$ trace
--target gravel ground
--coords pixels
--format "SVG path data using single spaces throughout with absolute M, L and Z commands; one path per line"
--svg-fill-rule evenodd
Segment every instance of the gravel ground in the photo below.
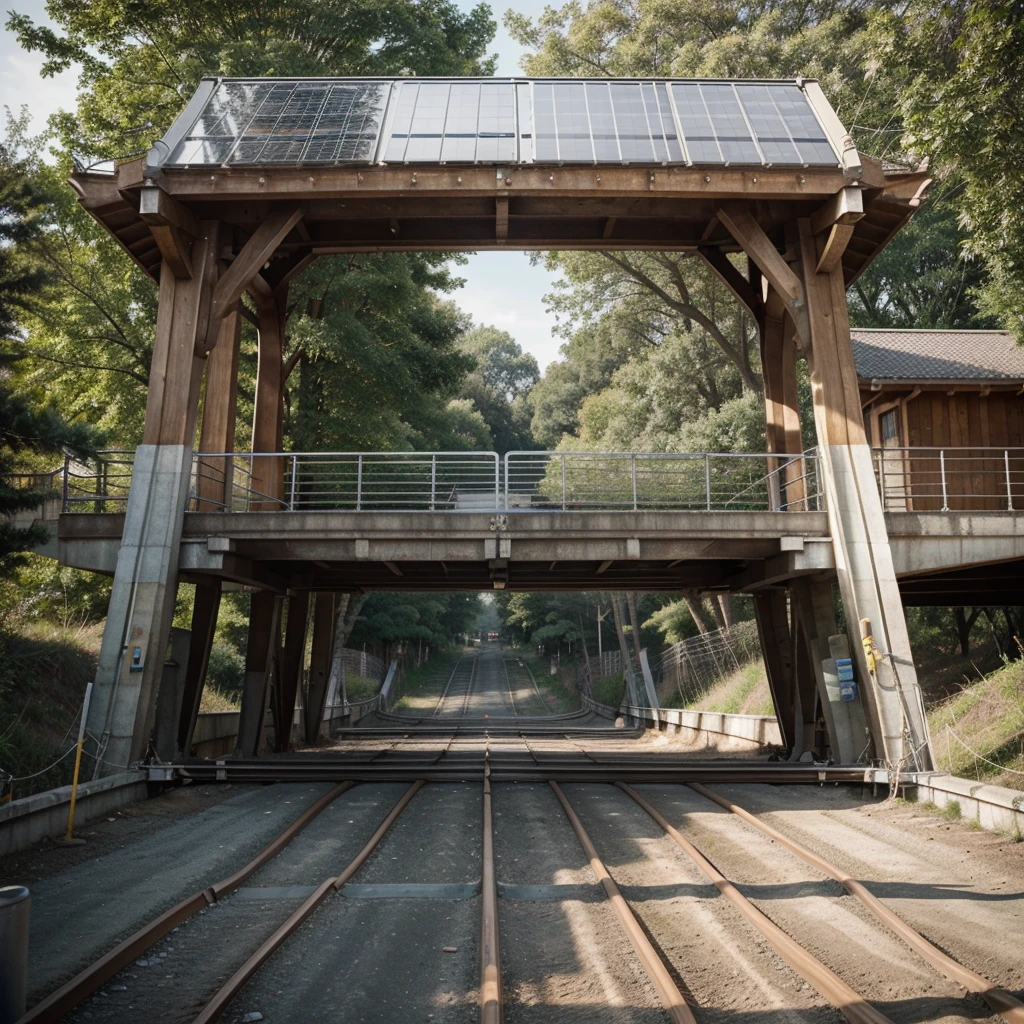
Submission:
M 241 890 L 195 915 L 113 979 L 70 1018 L 74 1022 L 90 1020 L 114 1024 L 132 1024 L 138 1020 L 190 1021 L 221 984 L 301 903 L 311 888 L 340 871 L 356 854 L 407 787 L 401 784 L 364 785 L 342 794 L 272 860 L 249 879 Z M 303 891 L 281 892 L 281 888 L 299 886 Z
M 637 788 L 775 923 L 792 935 L 863 996 L 897 1024 L 923 1021 L 951 1023 L 995 1019 L 980 998 L 968 996 L 922 961 L 840 886 L 793 856 L 757 830 L 687 788 L 676 786 L 646 786 Z M 930 888 L 926 898 L 942 900 L 946 915 L 958 915 L 958 899 L 943 899 L 943 892 Z M 789 787 L 786 798 L 813 802 L 817 789 L 797 794 L 798 787 Z M 811 848 L 828 856 L 820 843 L 811 841 Z M 859 877 L 870 879 L 871 873 L 857 872 Z
M 481 795 L 479 783 L 429 784 L 420 791 L 345 891 L 328 899 L 241 992 L 223 1019 L 308 1022 L 476 1021 L 479 962 Z M 853 874 L 941 948 L 997 983 L 1024 993 L 1024 843 L 978 831 L 912 805 L 883 804 L 850 787 L 719 786 L 715 788 Z M 493 788 L 502 972 L 508 1024 L 653 1024 L 665 1019 L 654 990 L 618 923 L 552 790 L 545 785 L 501 783 Z M 166 796 L 168 812 L 117 816 L 100 843 L 84 848 L 93 855 L 58 874 L 39 869 L 52 854 L 38 851 L 21 862 L 32 873 L 31 1002 L 175 901 L 237 869 L 329 787 L 325 783 L 255 787 L 205 787 L 187 796 Z M 700 1024 L 839 1024 L 840 1015 L 782 961 L 654 821 L 622 791 L 608 784 L 566 784 L 563 789 L 623 892 L 694 1006 Z M 682 785 L 645 785 L 636 787 L 767 914 L 898 1024 L 995 1021 L 983 1003 L 962 993 L 905 947 L 840 887 L 737 818 Z M 401 783 L 362 784 L 343 795 L 236 894 L 192 918 L 122 973 L 69 1019 L 134 1024 L 139 1021 L 188 1022 L 213 991 L 320 881 L 342 870 L 408 786 Z
M 126 841 L 116 849 L 32 885 L 29 961 L 29 1003 L 33 1003 L 158 914 L 244 865 L 306 808 L 331 787 L 326 783 L 252 787 L 198 813 L 186 815 L 134 842 Z

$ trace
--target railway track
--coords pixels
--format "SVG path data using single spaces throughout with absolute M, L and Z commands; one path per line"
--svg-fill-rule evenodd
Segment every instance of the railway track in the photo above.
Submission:
M 229 917 L 220 926 L 233 940 L 208 951 L 209 956 L 223 955 L 227 968 L 195 993 L 188 1019 L 195 1024 L 214 1024 L 232 1008 L 238 1020 L 239 1000 L 276 961 L 301 962 L 301 952 L 288 952 L 310 934 L 318 952 L 344 929 L 321 917 L 317 926 L 309 919 L 331 904 L 358 905 L 344 899 L 360 872 L 376 852 L 378 869 L 400 859 L 401 843 L 397 838 L 389 851 L 379 849 L 407 808 L 429 798 L 442 801 L 456 791 L 468 808 L 479 797 L 479 877 L 463 885 L 391 885 L 395 897 L 478 901 L 477 965 L 461 999 L 478 1001 L 480 1024 L 497 1024 L 515 1017 L 519 1003 L 504 1007 L 501 933 L 506 901 L 560 898 L 522 892 L 531 886 L 501 886 L 497 870 L 493 775 L 487 766 L 471 789 L 414 781 L 410 786 L 373 792 L 373 811 L 364 813 L 346 843 L 359 851 L 322 877 L 308 878 L 307 895 L 248 948 L 240 948 Z M 627 817 L 620 802 L 600 814 L 594 800 L 611 800 L 620 792 L 654 821 L 740 915 L 743 928 L 756 932 L 785 964 L 843 1018 L 853 1024 L 885 1024 L 893 1019 L 862 992 L 864 973 L 847 964 L 844 971 L 823 962 L 788 928 L 752 902 L 702 848 L 706 840 L 674 812 L 675 825 L 663 811 L 671 793 L 642 793 L 621 780 L 614 786 L 577 786 L 570 792 L 553 779 L 533 795 L 549 790 L 557 801 L 547 806 L 544 834 L 557 832 L 559 812 L 569 824 L 637 965 L 649 981 L 667 1018 L 677 1024 L 698 1024 L 705 1006 L 689 985 L 690 963 L 670 952 L 674 930 L 685 934 L 696 927 L 683 910 L 674 916 L 671 929 L 648 916 L 646 897 L 633 886 L 619 884 L 602 848 L 608 848 L 613 863 L 623 863 L 617 842 L 634 842 L 628 824 L 608 824 Z M 367 803 L 359 799 L 366 787 L 343 782 L 322 795 L 253 859 L 223 880 L 184 899 L 134 933 L 35 1006 L 19 1024 L 46 1024 L 64 1019 L 105 984 L 127 970 L 173 930 L 180 929 L 210 907 L 221 905 L 240 915 L 242 886 L 290 850 L 296 864 L 309 864 L 309 852 L 327 836 L 339 847 L 342 837 L 334 825 L 316 840 L 304 838 L 310 825 L 329 807 L 339 822 Z M 932 971 L 984 1000 L 992 1011 L 1011 1024 L 1024 1024 L 1024 1004 L 1016 995 L 963 964 L 914 929 L 856 879 L 716 791 L 695 783 L 684 791 L 739 829 L 751 827 L 777 844 L 772 860 L 790 855 L 837 882 L 865 908 L 880 936 L 895 936 Z M 424 850 L 418 829 L 437 828 L 434 805 L 422 807 L 404 848 Z M 149 1006 L 137 995 L 133 1019 L 150 1019 L 160 1004 Z M 499 786 L 506 814 L 523 789 Z M 506 851 L 521 839 L 513 824 L 501 835 Z M 328 952 L 341 960 L 357 951 L 340 948 Z M 476 871 L 476 854 L 466 857 L 467 870 Z M 678 884 L 686 881 L 680 868 L 674 868 Z M 963 1016 L 979 1016 L 965 1004 Z M 176 939 L 177 946 L 191 941 L 187 935 Z M 355 832 L 372 828 L 365 840 Z M 711 901 L 708 913 L 721 913 Z M 284 875 L 296 869 L 282 865 Z M 296 850 L 304 841 L 310 849 Z
M 469 704 L 477 671 L 479 658 L 476 652 L 461 655 L 456 662 L 433 712 L 435 719 L 455 713 L 465 719 Z

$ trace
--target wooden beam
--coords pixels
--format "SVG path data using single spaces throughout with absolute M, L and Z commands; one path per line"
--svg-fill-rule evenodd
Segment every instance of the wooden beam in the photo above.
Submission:
M 403 577 L 403 572 L 394 561 L 385 561 L 384 564 L 396 577 Z
M 499 195 L 495 201 L 495 236 L 498 241 L 506 241 L 508 237 L 509 217 L 509 201 L 507 195 Z
M 810 217 L 812 233 L 816 235 L 826 231 L 836 224 L 853 224 L 864 216 L 863 196 L 861 188 L 847 187 L 838 192 Z
M 238 306 L 238 310 L 241 317 L 254 326 L 258 328 L 259 326 L 259 319 L 256 313 L 251 310 L 243 303 L 239 301 Z
M 258 307 L 272 303 L 273 299 L 273 291 L 261 273 L 255 273 L 247 285 L 246 290 Z
M 763 305 L 761 297 L 751 284 L 719 248 L 711 246 L 702 246 L 697 250 L 721 281 L 748 310 L 755 319 L 759 318 Z
M 599 567 L 597 568 L 596 573 L 598 575 L 605 573 L 609 567 L 613 564 L 613 560 L 607 560 L 600 563 Z
M 253 279 L 289 233 L 302 218 L 302 210 L 297 207 L 272 212 L 248 240 L 227 271 L 218 282 L 214 292 L 214 317 L 223 318 L 249 287 Z
M 617 216 L 610 216 L 606 218 L 602 234 L 603 239 L 610 239 L 614 231 L 617 220 Z
M 190 242 L 199 236 L 200 224 L 186 208 L 158 188 L 148 188 L 141 191 L 139 213 L 159 248 L 162 261 L 177 279 L 190 279 L 193 274 L 190 251 Z

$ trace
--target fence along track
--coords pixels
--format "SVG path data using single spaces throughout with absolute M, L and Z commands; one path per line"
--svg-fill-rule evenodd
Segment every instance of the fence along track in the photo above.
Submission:
M 589 860 L 591 868 L 597 876 L 633 948 L 656 989 L 663 1006 L 675 1024 L 697 1024 L 696 1019 L 675 983 L 661 958 L 650 941 L 597 852 L 577 815 L 568 801 L 558 783 L 551 781 L 549 783 L 567 816 Z
M 18 1024 L 49 1024 L 60 1020 L 113 976 L 130 964 L 157 941 L 196 913 L 237 889 L 253 874 L 279 852 L 335 799 L 356 784 L 347 780 L 335 786 L 302 813 L 254 858 L 240 869 L 214 885 L 183 900 L 131 935 L 33 1007 L 19 1020 Z
M 1013 1024 L 1024 1024 L 1024 1002 L 963 965 L 939 949 L 886 906 L 860 882 L 839 868 L 777 830 L 749 812 L 698 783 L 688 783 L 689 788 L 733 813 L 779 843 L 800 859 L 842 884 L 849 893 L 854 896 L 878 919 L 901 938 L 938 972 L 956 984 L 980 996 L 994 1011 Z
M 649 803 L 627 784 L 617 783 L 619 787 L 650 815 L 687 854 L 722 894 L 733 903 L 744 917 L 756 927 L 780 956 L 806 981 L 852 1024 L 892 1024 L 891 1020 L 876 1009 L 812 954 L 780 928 L 751 903 L 691 844 Z
M 192 1024 L 210 1024 L 220 1019 L 229 1004 L 247 982 L 270 957 L 325 899 L 342 888 L 361 867 L 414 796 L 425 783 L 420 779 L 411 785 L 357 855 L 338 876 L 326 879 L 246 961 L 218 991 L 194 1020 Z

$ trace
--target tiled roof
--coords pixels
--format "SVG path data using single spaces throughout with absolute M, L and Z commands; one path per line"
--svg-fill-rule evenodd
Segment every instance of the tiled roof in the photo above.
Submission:
M 857 375 L 862 380 L 1024 380 L 1024 346 L 1018 345 L 1011 332 L 992 330 L 904 330 L 855 328 L 851 331 Z

